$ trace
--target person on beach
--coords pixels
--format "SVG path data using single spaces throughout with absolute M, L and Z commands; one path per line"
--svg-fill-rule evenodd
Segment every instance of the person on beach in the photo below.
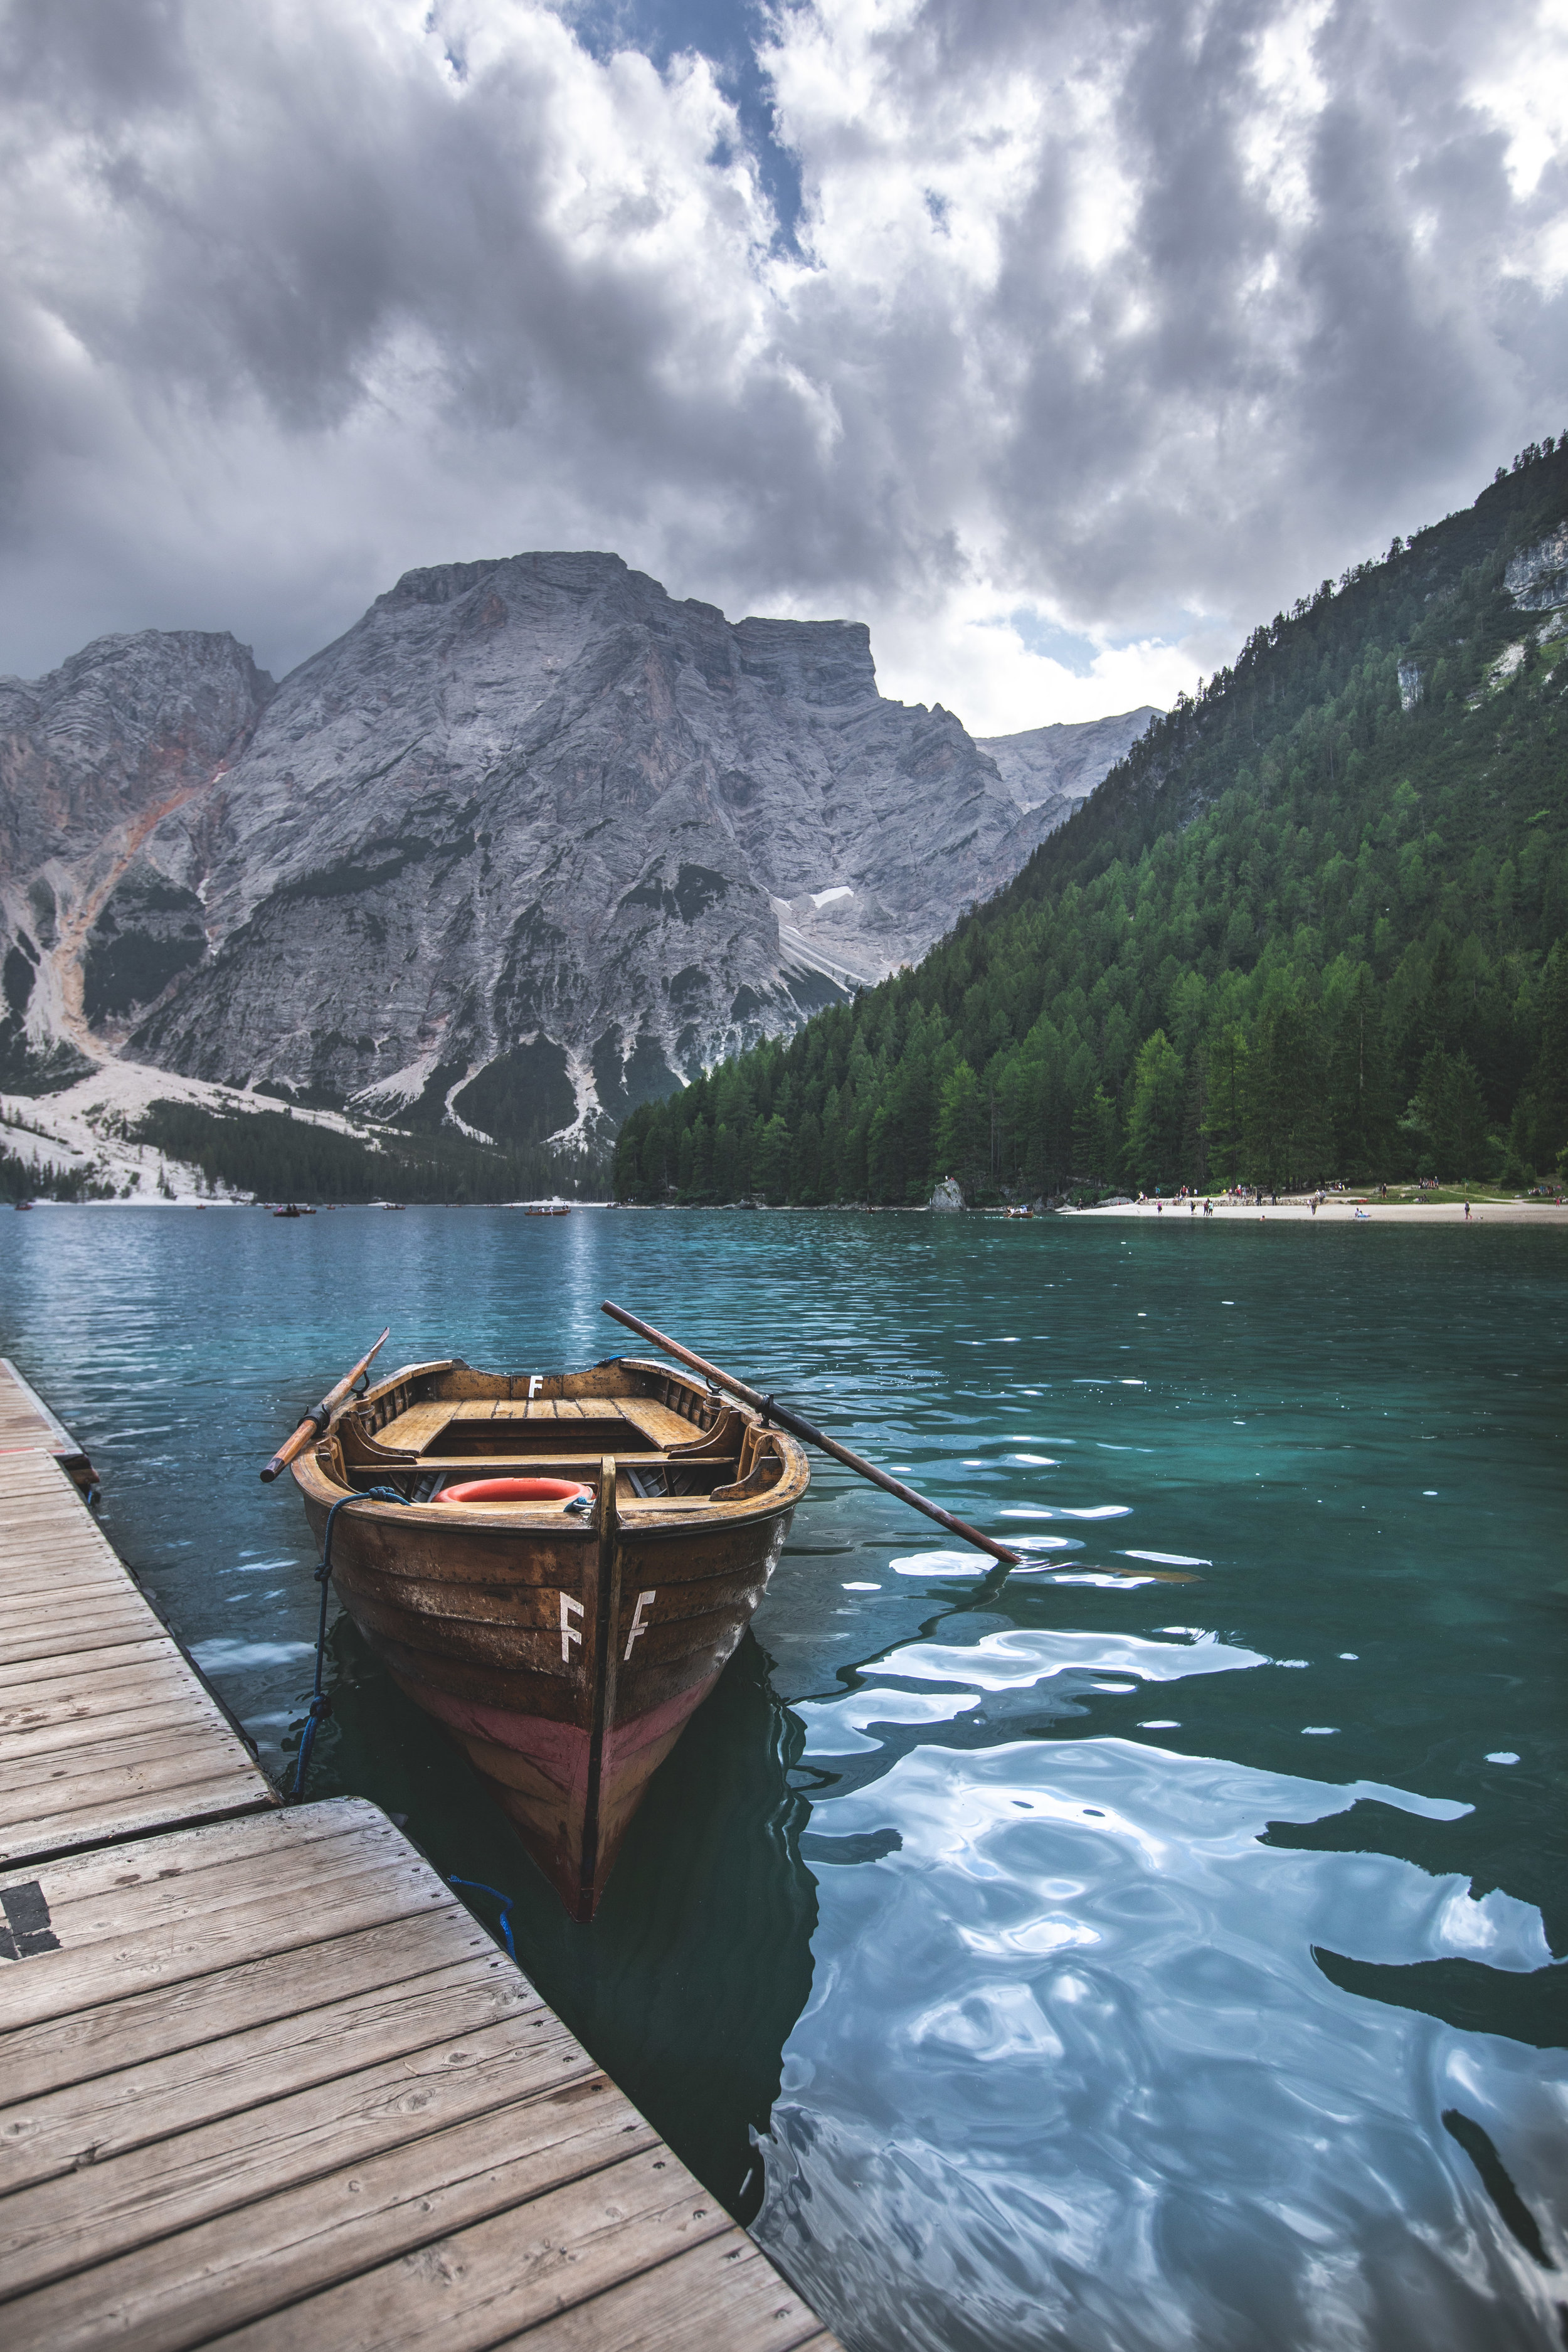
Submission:
M 1471 1213 L 1471 1206 L 1467 1197 L 1464 1205 L 1464 1219 L 1467 1223 L 1470 1223 Z

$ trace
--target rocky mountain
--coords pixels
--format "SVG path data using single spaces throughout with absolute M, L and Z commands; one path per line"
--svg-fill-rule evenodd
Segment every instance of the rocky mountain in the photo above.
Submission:
M 149 633 L 99 641 L 45 680 L 0 684 L 0 896 L 7 1019 L 0 1030 L 0 1086 L 47 1085 L 107 1052 L 233 1087 L 519 1143 L 569 1131 L 589 1139 L 642 1100 L 921 954 L 965 907 L 1003 885 L 1146 725 L 1150 712 L 976 743 L 950 712 L 882 699 L 863 625 L 747 619 L 732 625 L 711 605 L 676 600 L 613 555 L 563 553 L 443 566 L 407 574 L 350 630 L 275 687 L 228 636 Z
M 0 937 L 5 1005 L 0 1023 L 0 1087 L 47 1082 L 86 1068 L 94 1054 L 93 1025 L 108 1007 L 153 1001 L 207 950 L 200 908 L 184 889 L 173 890 L 142 853 L 148 837 L 180 809 L 206 803 L 228 762 L 239 754 L 275 686 L 227 634 L 148 632 L 98 642 L 37 683 L 0 678 Z
M 1079 724 L 1056 723 L 1008 736 L 975 739 L 977 749 L 993 759 L 1006 789 L 1025 814 L 1042 815 L 1047 830 L 1063 823 L 1161 713 L 1151 705 L 1133 711 Z

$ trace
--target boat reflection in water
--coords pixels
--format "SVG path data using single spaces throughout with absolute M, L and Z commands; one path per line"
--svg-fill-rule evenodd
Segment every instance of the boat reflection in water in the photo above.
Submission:
M 714 2195 L 743 2223 L 759 2210 L 763 2185 L 758 2140 L 766 2136 L 780 2082 L 781 2053 L 810 1995 L 817 1885 L 799 1854 L 808 1801 L 788 1780 L 805 1734 L 770 1691 L 767 1657 L 748 1632 L 709 1698 L 649 1784 L 589 1934 L 569 1919 L 500 1808 L 487 1801 L 458 1753 L 393 1684 L 346 1615 L 331 1634 L 334 1711 L 312 1780 L 321 1795 L 347 1788 L 406 1814 L 408 1830 L 455 1876 L 478 1883 L 506 1902 L 518 1960 L 546 2000 Z M 493 1928 L 498 1902 L 470 1891 L 467 1898 Z

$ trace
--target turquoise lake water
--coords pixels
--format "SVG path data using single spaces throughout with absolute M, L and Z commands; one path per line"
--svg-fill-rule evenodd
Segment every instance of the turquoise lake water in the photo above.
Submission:
M 338 1620 L 331 1640 L 336 1713 L 318 1746 L 310 1793 L 362 1792 L 399 1815 L 438 1866 L 512 1897 L 519 1957 L 549 2000 L 857 2352 L 1272 2352 L 1561 2347 L 1568 2326 L 1568 1874 L 1564 1856 L 1564 1376 L 1568 1370 L 1568 1241 L 1557 1233 L 808 1215 L 584 1212 L 550 1222 L 502 1211 L 341 1211 L 291 1224 L 255 1213 L 123 1208 L 0 1218 L 0 1343 L 88 1446 L 102 1477 L 104 1527 L 278 1773 L 296 1747 L 312 1667 L 315 1559 L 291 1485 L 262 1488 L 256 1471 L 301 1412 L 390 1320 L 387 1365 L 454 1352 L 488 1368 L 551 1370 L 614 1353 L 623 1336 L 596 1309 L 613 1296 L 1030 1553 L 1033 1566 L 976 1608 L 976 1570 L 930 1524 L 821 1462 L 753 1633 L 651 1788 L 593 1929 L 573 1928 L 469 1773 Z

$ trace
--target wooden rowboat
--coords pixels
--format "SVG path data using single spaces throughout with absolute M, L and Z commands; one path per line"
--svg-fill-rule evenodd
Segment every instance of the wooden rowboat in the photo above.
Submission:
M 460 1744 L 575 1919 L 590 1920 L 649 1779 L 731 1657 L 766 1589 L 810 1475 L 803 1447 L 757 1412 L 693 1378 L 649 1361 L 622 1359 L 577 1373 L 514 1376 L 475 1371 L 455 1359 L 404 1368 L 337 1408 L 320 1438 L 291 1465 L 312 1529 L 322 1538 L 331 1506 L 377 1486 L 393 1488 L 406 1503 L 366 1499 L 337 1515 L 331 1541 L 331 1579 L 367 1643 L 402 1687 Z M 450 1487 L 494 1481 L 537 1482 L 586 1490 L 575 1498 L 442 1499 Z

